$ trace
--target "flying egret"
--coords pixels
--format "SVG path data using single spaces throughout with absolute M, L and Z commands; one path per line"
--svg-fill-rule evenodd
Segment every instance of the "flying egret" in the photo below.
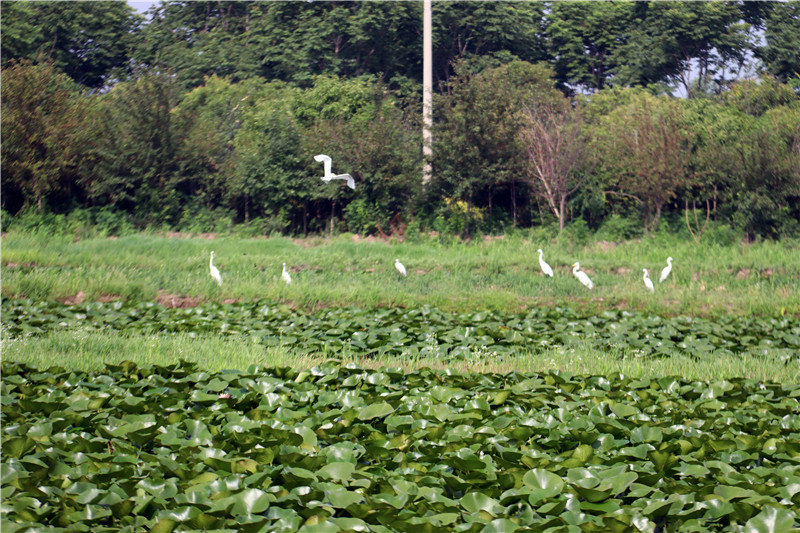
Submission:
M 552 268 L 543 260 L 543 252 L 541 248 L 536 251 L 539 253 L 539 263 L 542 270 L 547 276 L 553 277 L 554 275 Z
M 221 276 L 218 268 L 213 265 L 214 251 L 211 251 L 210 256 L 210 263 L 209 261 L 210 269 L 210 274 L 213 279 L 217 281 L 218 285 L 221 286 L 222 282 Z
M 283 263 L 283 268 L 281 276 L 282 280 L 288 285 L 292 282 L 291 276 L 290 275 L 286 269 L 286 263 Z
M 672 257 L 668 257 L 667 261 L 668 265 L 663 269 L 662 269 L 660 277 L 659 282 L 664 282 L 669 275 L 671 271 L 673 258 Z
M 407 276 L 407 272 L 405 267 L 404 266 L 399 260 L 400 259 L 396 259 L 395 263 L 395 267 L 399 273 L 403 275 L 404 277 Z
M 326 182 L 328 182 L 333 179 L 343 179 L 347 181 L 347 185 L 352 189 L 355 189 L 355 183 L 353 177 L 349 174 L 333 174 L 331 168 L 332 161 L 330 157 L 324 154 L 320 154 L 313 157 L 318 162 L 323 162 L 324 166 L 324 175 L 321 179 Z
M 648 290 L 652 293 L 654 293 L 654 286 L 652 280 L 649 278 L 648 273 L 648 269 L 644 268 L 643 271 L 644 272 L 643 277 L 644 283 L 647 289 Z
M 572 270 L 573 274 L 580 282 L 591 290 L 593 288 L 594 284 L 585 272 L 579 270 L 581 265 L 577 262 L 572 265 L 574 270 Z

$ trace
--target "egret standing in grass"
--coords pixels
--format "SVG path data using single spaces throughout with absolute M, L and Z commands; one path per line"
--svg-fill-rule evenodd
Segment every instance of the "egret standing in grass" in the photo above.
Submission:
M 404 277 L 407 276 L 407 272 L 405 267 L 404 266 L 399 260 L 400 259 L 396 259 L 395 263 L 395 267 L 399 273 L 403 275 Z
M 209 264 L 210 268 L 210 275 L 218 284 L 220 286 L 222 285 L 222 281 L 220 273 L 217 267 L 213 266 L 214 251 L 210 251 L 210 260 Z
M 545 275 L 552 277 L 554 276 L 553 270 L 543 259 L 543 250 L 541 249 L 536 250 L 539 254 L 539 263 L 541 268 Z
M 581 283 L 589 289 L 593 289 L 594 284 L 585 272 L 579 270 L 581 265 L 577 262 L 572 265 L 573 267 L 572 273 Z
M 659 280 L 660 283 L 665 281 L 669 275 L 671 271 L 673 258 L 672 257 L 668 257 L 667 261 L 668 265 L 663 269 L 662 268 L 661 274 Z
M 648 273 L 648 269 L 644 268 L 643 271 L 643 277 L 644 283 L 647 289 L 648 290 L 652 293 L 654 293 L 654 286 L 652 281 L 649 277 Z
M 332 161 L 330 157 L 324 154 L 320 154 L 313 157 L 318 162 L 323 162 L 324 166 L 324 175 L 321 179 L 326 182 L 328 182 L 334 179 L 341 179 L 346 180 L 347 184 L 351 189 L 355 189 L 355 183 L 353 177 L 349 174 L 333 174 L 331 169 Z
M 282 280 L 287 284 L 291 284 L 292 280 L 290 275 L 286 269 L 286 263 L 283 263 L 283 268 L 281 276 Z

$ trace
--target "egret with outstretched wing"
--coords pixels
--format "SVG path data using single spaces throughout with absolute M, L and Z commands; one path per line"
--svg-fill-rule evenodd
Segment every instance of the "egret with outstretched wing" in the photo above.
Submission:
M 318 162 L 322 162 L 324 166 L 324 175 L 321 179 L 326 182 L 335 179 L 341 179 L 346 180 L 347 184 L 351 189 L 355 189 L 355 183 L 353 177 L 349 174 L 333 174 L 331 169 L 332 161 L 330 157 L 324 154 L 320 154 L 313 157 Z

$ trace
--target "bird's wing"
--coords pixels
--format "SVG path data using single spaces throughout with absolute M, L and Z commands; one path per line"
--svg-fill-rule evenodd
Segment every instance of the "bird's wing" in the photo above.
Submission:
M 327 181 L 331 179 L 339 179 L 346 180 L 348 185 L 351 189 L 355 189 L 355 183 L 353 177 L 349 174 L 338 174 L 340 175 L 335 175 L 331 177 L 326 180 Z
M 324 166 L 324 172 L 326 178 L 332 175 L 331 167 L 332 161 L 330 157 L 324 154 L 319 154 L 315 156 L 314 155 L 314 159 L 319 162 L 323 162 Z

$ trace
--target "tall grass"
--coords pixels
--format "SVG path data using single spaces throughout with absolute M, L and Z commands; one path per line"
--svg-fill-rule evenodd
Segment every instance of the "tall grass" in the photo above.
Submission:
M 356 240 L 351 236 L 323 239 L 174 238 L 140 234 L 113 239 L 99 238 L 75 241 L 71 238 L 12 233 L 2 237 L 2 296 L 52 300 L 72 298 L 79 294 L 87 300 L 109 299 L 148 300 L 188 297 L 200 300 L 280 300 L 304 307 L 356 305 L 361 307 L 433 305 L 448 310 L 494 309 L 510 312 L 533 306 L 573 306 L 595 313 L 610 308 L 639 310 L 656 314 L 718 315 L 727 314 L 773 316 L 783 314 L 800 315 L 800 252 L 793 243 L 764 243 L 721 246 L 658 236 L 617 244 L 598 242 L 579 245 L 564 238 L 532 239 L 523 232 L 505 238 L 467 244 L 427 239 L 404 243 Z M 595 282 L 595 290 L 589 291 L 572 276 L 570 266 L 578 260 Z M 208 275 L 208 257 L 212 249 L 224 280 L 219 288 Z M 535 250 L 541 246 L 556 275 L 553 279 L 542 276 Z M 675 259 L 671 278 L 661 285 L 657 279 L 668 255 Z M 649 268 L 656 285 L 655 295 L 644 291 L 642 268 Z M 293 283 L 287 287 L 279 278 L 283 261 L 292 272 Z M 393 268 L 397 257 L 408 267 L 408 278 L 402 278 Z
M 44 336 L 14 340 L 3 340 L 3 358 L 43 369 L 56 365 L 75 370 L 101 370 L 107 365 L 129 360 L 141 365 L 147 364 L 166 365 L 181 360 L 194 361 L 204 370 L 245 369 L 251 365 L 309 368 L 331 359 L 368 368 L 393 367 L 411 371 L 424 367 L 474 372 L 546 372 L 557 370 L 578 375 L 607 375 L 619 373 L 638 378 L 677 376 L 694 380 L 712 380 L 734 377 L 744 377 L 766 381 L 796 383 L 800 378 L 800 366 L 788 366 L 777 357 L 765 356 L 717 356 L 704 360 L 696 360 L 682 356 L 663 358 L 638 358 L 629 354 L 597 350 L 587 346 L 575 346 L 537 351 L 523 350 L 513 356 L 493 357 L 478 350 L 465 359 L 444 361 L 434 358 L 385 357 L 367 358 L 350 353 L 332 353 L 302 354 L 279 348 L 268 348 L 245 337 L 192 336 L 184 334 L 166 336 L 150 335 L 123 335 L 107 332 L 54 332 Z

